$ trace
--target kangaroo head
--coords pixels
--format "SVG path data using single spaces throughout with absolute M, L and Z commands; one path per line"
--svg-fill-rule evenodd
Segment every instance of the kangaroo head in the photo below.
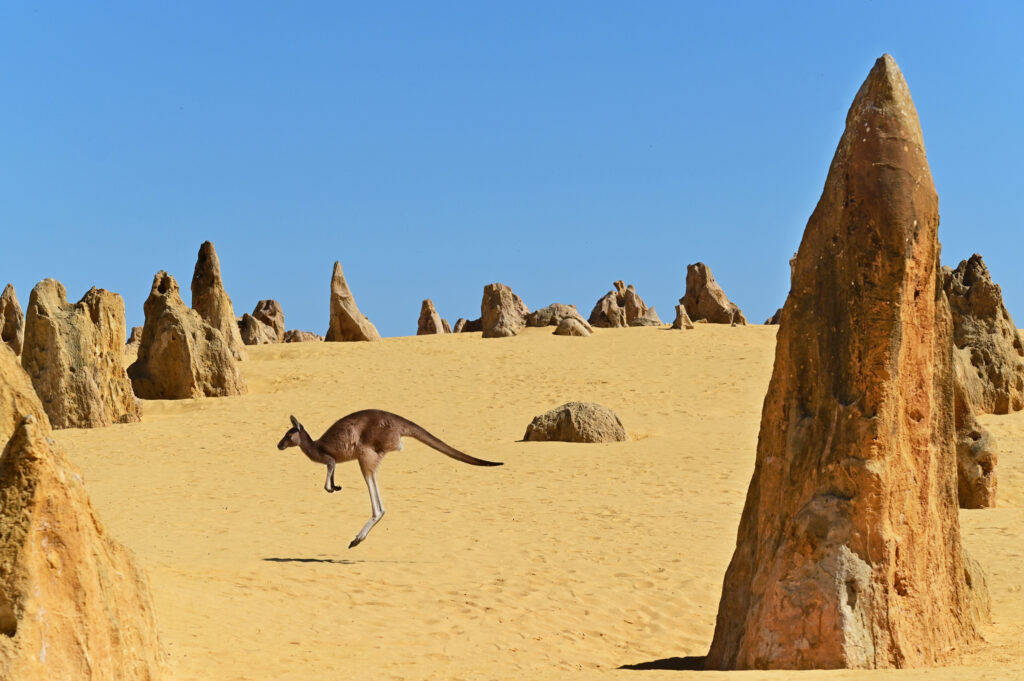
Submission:
M 295 446 L 299 446 L 300 442 L 300 433 L 304 431 L 302 424 L 293 416 L 290 417 L 293 427 L 288 430 L 277 445 L 279 450 L 283 450 L 289 447 Z

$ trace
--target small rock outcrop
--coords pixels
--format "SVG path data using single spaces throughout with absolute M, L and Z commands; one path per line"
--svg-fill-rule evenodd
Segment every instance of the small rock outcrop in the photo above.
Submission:
M 671 328 L 674 329 L 695 329 L 694 324 L 687 314 L 683 305 L 679 303 L 676 307 L 676 315 Z
M 452 333 L 475 332 L 482 332 L 483 328 L 482 322 L 482 318 L 478 318 L 474 320 L 468 320 L 464 318 L 458 318 Z
M 799 250 L 777 340 L 774 369 L 764 403 L 754 469 L 738 531 L 736 548 L 725 576 L 714 636 L 706 661 L 708 670 L 923 667 L 942 664 L 978 643 L 989 603 L 987 590 L 962 549 L 957 498 L 951 321 L 947 303 L 939 288 L 938 200 L 931 178 L 915 107 L 896 63 L 887 54 L 878 60 L 853 102 L 820 199 L 807 224 Z
M 285 318 L 283 310 L 279 302 L 271 299 L 259 300 L 252 313 L 252 317 L 271 328 L 277 343 L 284 342 L 284 338 L 286 331 Z
M 553 335 L 567 336 L 586 337 L 592 336 L 592 328 L 586 321 L 579 317 L 565 317 L 559 323 Z
M 248 313 L 245 313 L 237 324 L 243 343 L 250 346 L 254 345 L 273 344 L 280 342 L 274 328 L 264 323 Z
M 662 323 L 652 308 L 648 308 L 642 299 L 636 292 L 633 285 L 627 285 L 620 280 L 613 283 L 614 289 L 597 301 L 588 319 L 592 326 L 602 328 L 617 328 L 633 326 L 661 325 Z
M 426 299 L 422 301 L 420 315 L 418 320 L 417 335 L 441 334 L 451 332 L 444 329 L 444 322 L 437 311 L 431 299 Z
M 181 299 L 176 279 L 162 270 L 155 275 L 151 291 L 144 305 L 145 321 L 137 360 L 127 368 L 135 394 L 144 399 L 179 399 L 228 396 L 245 394 L 247 388 L 237 366 L 232 353 L 220 331 L 205 322 L 197 312 L 186 307 Z
M 330 322 L 325 341 L 332 342 L 365 341 L 380 341 L 381 337 L 378 331 L 365 315 L 360 312 L 345 278 L 340 263 L 336 261 L 333 269 L 331 285 L 330 310 Z
M 310 332 L 298 330 L 290 330 L 285 333 L 284 342 L 288 343 L 301 342 L 320 342 L 324 340 L 324 338 L 318 334 Z
M 686 283 L 686 291 L 680 302 L 692 320 L 697 321 L 704 319 L 711 323 L 746 325 L 746 320 L 739 307 L 730 301 L 721 287 L 715 280 L 709 267 L 701 261 L 687 266 Z
M 527 428 L 524 438 L 527 441 L 554 441 L 578 443 L 601 443 L 625 441 L 628 439 L 624 428 L 618 417 L 611 409 L 595 403 L 569 402 L 534 418 Z
M 447 333 L 448 334 L 452 333 L 452 329 L 450 324 L 447 319 L 443 318 L 441 320 L 443 333 Z
M 980 255 L 975 254 L 969 259 L 961 262 L 955 270 L 943 269 L 943 283 L 953 316 L 954 354 L 964 370 L 966 385 L 972 403 L 979 413 L 1004 414 L 1024 408 L 1024 348 L 1014 323 L 1004 305 L 1000 287 L 992 281 L 990 274 Z
M 506 285 L 498 283 L 493 283 L 485 286 L 481 305 L 481 321 L 483 338 L 498 338 L 514 336 L 526 325 L 526 318 L 530 311 L 520 298 Z
M 243 360 L 248 357 L 239 332 L 231 300 L 224 288 L 219 259 L 213 244 L 206 240 L 200 247 L 191 284 L 192 307 L 207 324 L 220 331 L 231 352 L 236 360 Z
M 589 323 L 586 322 L 579 313 L 575 305 L 569 305 L 557 303 L 553 304 L 530 313 L 526 317 L 526 327 L 535 327 L 558 326 L 565 318 L 576 318 L 583 322 L 589 327 Z
M 65 287 L 54 279 L 44 279 L 32 291 L 27 309 L 22 364 L 31 379 L 53 428 L 91 428 L 138 421 L 142 414 L 124 367 L 125 325 L 124 302 L 120 295 L 101 289 L 91 288 L 77 304 L 68 304 Z
M 52 679 L 115 679 L 125 681 L 152 681 L 161 677 L 167 665 L 156 627 L 148 577 L 131 552 L 107 534 L 90 501 L 80 475 L 60 446 L 47 436 L 48 426 L 32 415 L 21 419 L 0 459 L 0 678 L 24 681 L 48 681 Z
M 782 308 L 778 308 L 776 312 L 764 322 L 765 325 L 779 325 L 781 318 Z
M 13 285 L 8 283 L 0 296 L 0 342 L 6 343 L 15 353 L 21 355 L 24 335 L 24 314 L 16 296 Z

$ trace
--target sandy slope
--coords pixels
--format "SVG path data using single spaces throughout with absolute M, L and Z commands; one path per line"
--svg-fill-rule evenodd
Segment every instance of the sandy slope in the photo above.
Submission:
M 57 435 L 86 474 L 92 498 L 109 530 L 136 551 L 150 572 L 161 627 L 177 679 L 553 679 L 584 678 L 652 679 L 719 678 L 723 674 L 663 669 L 689 666 L 706 652 L 753 462 L 761 405 L 772 367 L 775 327 L 731 328 L 701 325 L 691 332 L 652 328 L 600 330 L 590 339 L 554 337 L 545 329 L 528 329 L 516 338 L 483 341 L 478 334 L 387 339 L 379 343 L 254 346 L 243 368 L 251 393 L 241 398 L 145 403 L 144 422 L 90 431 L 59 431 Z M 966 544 L 987 570 L 995 604 L 989 646 L 967 659 L 972 670 L 872 673 L 870 678 L 1024 678 L 1024 594 L 1021 590 L 1024 544 L 1024 414 L 982 418 L 1001 445 L 1000 509 L 961 513 Z M 462 465 L 412 440 L 386 460 L 379 479 L 387 515 L 361 546 L 345 548 L 370 514 L 369 498 L 355 463 L 339 467 L 340 494 L 322 490 L 324 471 L 293 449 L 280 453 L 275 446 L 295 413 L 316 436 L 339 416 L 369 406 L 404 414 L 467 453 L 507 463 L 499 469 Z M 518 442 L 532 416 L 568 400 L 596 401 L 616 410 L 632 437 L 626 444 L 594 445 Z M 736 678 L 864 678 L 865 673 L 729 673 Z M 653 663 L 660 671 L 618 670 L 619 666 Z

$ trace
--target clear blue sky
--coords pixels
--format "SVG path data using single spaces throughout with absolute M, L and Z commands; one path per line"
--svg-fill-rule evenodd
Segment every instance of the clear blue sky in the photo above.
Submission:
M 40 278 L 57 277 L 75 301 L 93 284 L 124 296 L 129 326 L 143 323 L 142 306 L 156 270 L 167 269 L 187 293 L 199 244 L 214 241 L 238 316 L 266 297 L 282 302 L 288 327 L 325 332 L 332 263 L 340 259 L 358 303 L 385 336 L 414 334 L 421 300 L 430 296 L 446 318 L 477 317 L 483 285 L 497 280 L 511 286 L 532 309 L 554 302 L 575 303 L 585 315 L 617 278 L 629 282 L 668 322 L 684 289 L 685 265 L 703 260 L 751 321 L 760 323 L 782 304 L 788 291 L 788 263 L 821 191 L 852 98 L 878 56 L 891 52 L 903 70 L 916 103 L 940 201 L 943 262 L 953 265 L 977 251 L 984 256 L 1018 325 L 1024 324 L 1022 245 L 1024 178 L 1024 3 L 1018 2 L 498 2 L 11 2 L 0 4 L 0 226 L 0 283 L 13 282 L 23 306 Z

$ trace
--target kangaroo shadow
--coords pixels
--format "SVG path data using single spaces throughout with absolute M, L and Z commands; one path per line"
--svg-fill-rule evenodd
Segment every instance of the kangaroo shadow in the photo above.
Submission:
M 688 656 L 686 657 L 675 657 L 632 664 L 622 665 L 617 669 L 624 670 L 657 670 L 680 671 L 705 671 L 705 666 L 706 656 Z
M 261 559 L 265 562 L 286 563 L 322 563 L 346 565 L 353 565 L 363 561 L 356 561 L 344 559 L 316 558 L 275 557 L 267 557 Z

